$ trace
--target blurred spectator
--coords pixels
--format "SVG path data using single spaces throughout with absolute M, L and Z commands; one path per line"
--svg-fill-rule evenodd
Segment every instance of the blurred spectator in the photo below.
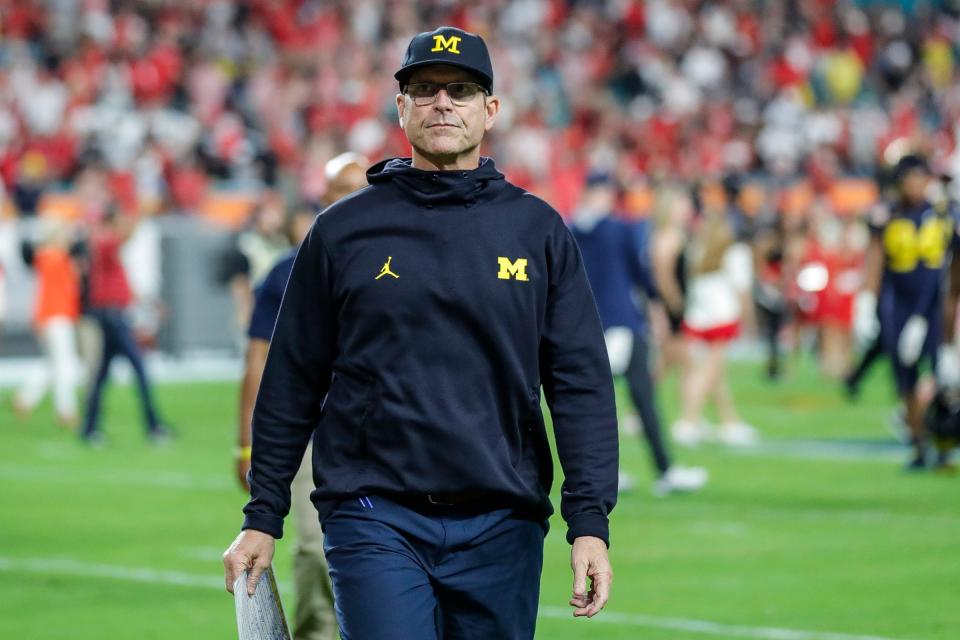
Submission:
M 22 416 L 31 413 L 43 398 L 48 388 L 52 386 L 55 411 L 61 425 L 71 427 L 76 426 L 78 415 L 76 394 L 80 369 L 77 351 L 76 325 L 81 309 L 80 276 L 71 254 L 74 250 L 71 226 L 51 216 L 42 221 L 39 247 L 24 244 L 24 261 L 32 265 L 37 275 L 37 291 L 34 314 L 34 329 L 46 357 L 45 367 L 27 378 L 13 398 L 14 411 Z
M 89 301 L 88 313 L 95 318 L 100 328 L 102 339 L 102 348 L 99 366 L 89 392 L 82 434 L 82 438 L 91 445 L 99 445 L 103 439 L 99 426 L 102 396 L 114 357 L 123 356 L 130 362 L 135 377 L 148 438 L 154 442 L 162 442 L 170 436 L 169 430 L 162 425 L 155 406 L 150 385 L 140 350 L 125 316 L 132 299 L 131 292 L 120 256 L 122 246 L 136 228 L 137 218 L 132 214 L 122 214 L 114 207 L 110 207 L 102 218 L 95 222 L 90 234 Z
M 651 258 L 653 273 L 667 322 L 665 339 L 660 341 L 662 348 L 661 374 L 675 367 L 679 372 L 681 384 L 685 384 L 689 356 L 686 341 L 683 336 L 682 328 L 687 292 L 687 272 L 685 251 L 695 214 L 694 203 L 690 193 L 677 185 L 665 185 L 657 193 L 654 209 L 655 228 L 651 249 Z
M 726 347 L 739 333 L 743 293 L 749 290 L 752 277 L 750 250 L 735 242 L 734 230 L 725 211 L 709 206 L 704 212 L 687 253 L 688 294 L 683 321 L 683 333 L 692 343 L 692 361 L 683 390 L 683 405 L 681 417 L 673 426 L 672 435 L 679 444 L 695 446 L 710 436 L 704 422 L 703 409 L 708 398 L 713 396 L 721 423 L 716 436 L 721 442 L 734 446 L 752 445 L 757 439 L 756 430 L 740 420 L 726 376 Z
M 572 232 L 582 253 L 584 264 L 595 298 L 603 327 L 612 373 L 625 378 L 634 407 L 639 414 L 644 436 L 652 459 L 656 478 L 653 489 L 657 495 L 700 490 L 707 482 L 707 472 L 701 468 L 684 467 L 673 463 L 664 441 L 654 385 L 650 370 L 650 342 L 646 300 L 657 296 L 649 257 L 650 229 L 647 223 L 629 224 L 613 217 L 618 195 L 617 186 L 610 175 L 599 172 L 589 175 L 581 201 L 574 214 Z M 631 475 L 620 473 L 620 492 L 629 490 L 633 483 Z
M 404 153 L 406 145 L 389 115 L 395 84 L 376 62 L 385 58 L 399 59 L 403 44 L 422 24 L 450 24 L 484 34 L 500 63 L 497 74 L 505 95 L 515 96 L 502 115 L 508 126 L 488 142 L 510 179 L 535 189 L 568 213 L 576 201 L 569 178 L 602 158 L 628 175 L 640 172 L 690 181 L 737 172 L 787 178 L 799 176 L 811 155 L 824 148 L 835 154 L 839 173 L 868 172 L 892 140 L 916 140 L 932 158 L 957 157 L 954 124 L 960 111 L 957 55 L 958 12 L 944 3 L 762 2 L 758 0 L 657 0 L 648 2 L 535 0 L 399 3 L 300 0 L 161 4 L 137 0 L 121 4 L 2 0 L 5 39 L 0 43 L 0 175 L 25 216 L 33 212 L 40 194 L 69 178 L 83 153 L 98 150 L 112 171 L 133 175 L 134 190 L 151 211 L 159 198 L 190 211 L 207 185 L 281 188 L 292 199 L 316 200 L 323 191 L 316 169 L 345 146 L 374 158 Z
M 755 278 L 753 296 L 758 311 L 759 329 L 767 348 L 766 374 L 769 380 L 778 380 L 782 374 L 781 333 L 789 318 L 789 308 L 787 296 L 789 269 L 785 268 L 785 257 L 788 231 L 784 217 L 781 212 L 777 211 L 758 220 L 753 241 Z
M 4 325 L 6 318 L 7 305 L 6 282 L 6 275 L 4 267 L 2 263 L 0 263 L 0 340 L 2 340 Z
M 355 191 L 367 185 L 366 171 L 370 164 L 368 160 L 360 154 L 352 152 L 347 152 L 339 155 L 327 162 L 324 172 L 326 180 L 326 190 L 322 199 L 324 208 Z M 305 234 L 297 237 L 302 238 Z
M 814 327 L 817 333 L 821 370 L 830 377 L 838 378 L 849 370 L 853 346 L 851 332 L 854 297 L 861 284 L 860 270 L 867 241 L 866 234 L 858 234 L 860 226 L 850 219 L 845 220 L 836 216 L 825 201 L 818 201 L 808 215 L 812 232 L 808 235 L 794 285 L 798 291 L 801 318 Z
M 253 302 L 253 291 L 262 281 L 281 255 L 289 249 L 290 243 L 285 231 L 286 215 L 283 197 L 275 192 L 268 192 L 262 195 L 248 227 L 236 235 L 233 245 L 222 258 L 220 280 L 229 287 L 234 304 L 238 327 L 243 327 L 249 317 Z

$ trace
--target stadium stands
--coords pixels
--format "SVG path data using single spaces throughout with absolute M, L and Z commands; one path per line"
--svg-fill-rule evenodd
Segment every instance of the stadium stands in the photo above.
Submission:
M 324 189 L 321 165 L 339 150 L 350 147 L 373 158 L 407 153 L 391 114 L 395 83 L 390 75 L 406 40 L 419 25 L 448 23 L 484 34 L 498 62 L 496 90 L 509 98 L 489 149 L 511 178 L 569 211 L 588 165 L 615 168 L 625 183 L 641 191 L 663 177 L 692 181 L 734 172 L 751 174 L 780 186 L 807 175 L 814 193 L 830 193 L 844 209 L 857 209 L 873 195 L 862 183 L 846 183 L 844 175 L 871 176 L 880 153 L 893 141 L 905 140 L 927 152 L 943 171 L 955 170 L 953 125 L 960 113 L 956 76 L 957 3 L 707 1 L 583 2 L 557 0 L 456 3 L 303 2 L 298 0 L 182 3 L 124 2 L 113 12 L 107 3 L 6 1 L 0 43 L 0 177 L 21 215 L 30 215 L 47 203 L 43 193 L 66 190 L 85 154 L 99 153 L 117 175 L 121 199 L 146 205 L 161 199 L 160 211 L 198 211 L 235 224 L 238 209 L 232 191 L 278 185 L 295 198 L 315 202 Z M 649 202 L 641 193 L 632 202 Z

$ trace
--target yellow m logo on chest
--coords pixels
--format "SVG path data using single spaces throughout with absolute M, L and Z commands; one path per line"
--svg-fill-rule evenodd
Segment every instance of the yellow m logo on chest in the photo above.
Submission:
M 462 38 L 459 36 L 451 36 L 448 38 L 442 35 L 433 35 L 434 45 L 430 52 L 436 52 L 444 50 L 454 54 L 461 54 L 457 46 Z
M 499 270 L 498 275 L 498 279 L 508 280 L 512 277 L 519 281 L 528 281 L 529 279 L 526 273 L 527 262 L 527 258 L 522 258 L 512 261 L 506 257 L 498 257 Z

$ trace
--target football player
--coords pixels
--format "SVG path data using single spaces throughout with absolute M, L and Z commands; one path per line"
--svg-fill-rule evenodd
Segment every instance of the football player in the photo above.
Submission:
M 935 370 L 940 385 L 955 385 L 960 373 L 957 351 L 953 344 L 955 311 L 960 270 L 955 251 L 960 244 L 956 212 L 944 199 L 933 203 L 928 197 L 930 174 L 924 159 L 916 155 L 904 155 L 895 168 L 896 188 L 892 199 L 875 207 L 869 215 L 871 238 L 865 260 L 864 289 L 859 293 L 854 305 L 854 331 L 858 342 L 863 346 L 878 337 L 891 362 L 896 386 L 905 407 L 913 451 L 906 469 L 915 470 L 926 468 L 926 436 L 923 417 L 925 403 L 918 390 L 919 366 L 926 359 Z M 952 285 L 945 296 L 943 286 L 947 268 L 951 265 Z

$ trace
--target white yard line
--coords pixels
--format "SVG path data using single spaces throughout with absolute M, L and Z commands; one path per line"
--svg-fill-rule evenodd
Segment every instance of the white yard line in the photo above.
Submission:
M 223 590 L 225 586 L 222 578 L 218 576 L 194 574 L 175 571 L 159 571 L 154 569 L 81 562 L 68 558 L 14 558 L 0 556 L 0 572 L 114 579 L 124 581 L 173 586 Z M 701 620 L 604 611 L 588 624 L 602 623 L 620 626 L 667 630 L 715 636 L 769 640 L 896 640 L 888 637 L 793 629 L 724 624 Z M 539 612 L 540 618 L 565 619 L 572 617 L 571 610 L 554 606 L 541 606 Z M 281 592 L 292 594 L 292 584 L 280 583 Z
M 889 637 L 791 629 L 772 627 L 755 627 L 739 625 L 731 625 L 693 619 L 652 616 L 643 614 L 635 614 L 604 611 L 590 622 L 666 630 L 672 630 L 716 636 L 773 640 L 895 640 Z M 560 607 L 540 605 L 539 614 L 540 618 L 569 618 L 573 615 L 570 610 Z
M 44 558 L 13 558 L 0 556 L 0 571 L 46 575 L 69 576 L 84 578 L 104 578 L 152 584 L 161 584 L 174 586 L 225 589 L 224 578 L 173 571 L 160 571 L 146 568 L 128 567 L 95 563 L 86 563 L 67 558 L 52 557 Z
M 0 479 L 40 483 L 45 482 L 59 484 L 106 484 L 147 487 L 165 489 L 198 491 L 196 490 L 224 491 L 240 487 L 227 473 L 216 474 L 190 472 L 131 470 L 79 467 L 73 467 L 63 464 L 57 466 L 5 462 L 0 464 Z
M 866 442 L 862 443 L 845 441 L 815 440 L 792 440 L 782 439 L 778 440 L 761 441 L 757 446 L 725 450 L 732 455 L 791 458 L 813 460 L 837 460 L 847 462 L 869 462 L 906 460 L 908 448 L 894 443 L 886 444 Z

